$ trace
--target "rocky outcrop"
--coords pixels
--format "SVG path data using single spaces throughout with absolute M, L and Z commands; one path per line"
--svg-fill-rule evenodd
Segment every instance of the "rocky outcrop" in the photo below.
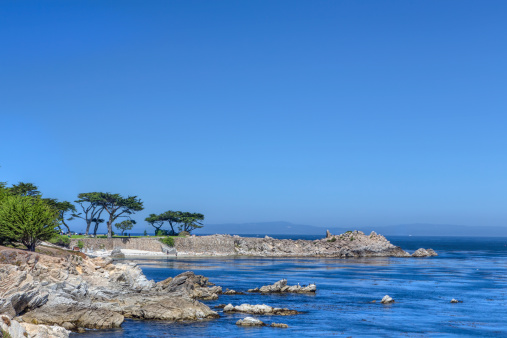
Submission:
M 180 255 L 202 255 L 229 256 L 236 255 L 274 257 L 338 257 L 342 258 L 353 257 L 383 257 L 387 256 L 400 257 L 410 257 L 410 255 L 399 247 L 391 244 L 385 237 L 372 232 L 369 236 L 360 231 L 349 231 L 340 235 L 333 235 L 328 233 L 326 238 L 318 240 L 299 240 L 275 239 L 267 236 L 263 238 L 254 238 L 224 235 L 200 236 L 192 236 L 175 239 L 175 247 Z
M 287 328 L 290 327 L 286 324 L 282 323 L 273 323 L 269 326 L 279 328 Z
M 438 256 L 438 254 L 432 249 L 427 249 L 421 248 L 417 250 L 410 256 L 415 257 L 423 257 Z
M 194 299 L 219 291 L 217 289 L 209 291 L 206 287 L 209 283 L 206 278 L 189 273 L 177 276 L 165 284 L 156 283 L 147 280 L 139 267 L 134 264 L 112 264 L 110 259 L 97 258 L 93 259 L 74 253 L 60 253 L 54 257 L 12 249 L 0 248 L 0 312 L 13 317 L 18 316 L 23 322 L 28 323 L 60 326 L 70 330 L 78 330 L 82 328 L 108 328 L 120 326 L 125 317 L 144 319 L 183 320 L 193 320 L 218 317 L 217 313 Z
M 29 323 L 21 322 L 21 323 L 7 315 L 0 315 L 0 337 L 23 338 L 50 338 L 68 338 L 70 333 L 70 332 L 62 327 L 56 326 L 38 325 Z
M 287 285 L 287 280 L 283 279 L 271 285 L 262 286 L 261 288 L 249 289 L 248 292 L 257 292 L 266 294 L 267 293 L 316 293 L 316 284 L 311 284 L 302 286 L 298 285 L 290 286 Z
M 222 293 L 222 288 L 211 283 L 208 278 L 200 275 L 195 275 L 192 271 L 187 271 L 173 278 L 169 278 L 156 284 L 156 289 L 167 292 L 180 292 L 182 291 L 187 294 L 193 299 L 212 300 L 218 299 L 218 295 Z
M 383 304 L 388 304 L 396 302 L 392 299 L 389 295 L 385 295 L 382 299 L 381 302 Z
M 125 258 L 125 254 L 122 252 L 120 248 L 117 248 L 113 249 L 110 255 L 111 258 L 116 259 L 123 259 Z
M 259 320 L 252 317 L 246 317 L 246 318 L 238 320 L 236 323 L 236 325 L 241 326 L 265 326 L 267 325 L 263 322 Z
M 222 293 L 225 295 L 243 295 L 246 293 L 242 292 L 236 291 L 232 289 L 228 289 L 228 287 L 225 292 Z
M 299 314 L 299 312 L 295 310 L 291 310 L 286 308 L 275 308 L 264 304 L 258 305 L 242 304 L 238 306 L 234 306 L 231 304 L 227 304 L 223 309 L 224 313 L 238 312 L 243 313 L 261 315 L 281 315 L 283 316 Z

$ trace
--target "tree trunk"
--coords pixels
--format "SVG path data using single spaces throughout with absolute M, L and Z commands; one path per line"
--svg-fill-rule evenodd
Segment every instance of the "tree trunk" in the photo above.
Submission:
M 87 224 L 85 235 L 89 235 L 89 230 L 92 222 L 90 221 L 92 220 L 86 220 Z
M 68 232 L 66 233 L 70 233 L 70 229 L 64 221 L 63 220 L 61 221 L 63 225 L 67 228 Z
M 108 221 L 107 223 L 108 231 L 108 238 L 112 238 L 112 221 Z

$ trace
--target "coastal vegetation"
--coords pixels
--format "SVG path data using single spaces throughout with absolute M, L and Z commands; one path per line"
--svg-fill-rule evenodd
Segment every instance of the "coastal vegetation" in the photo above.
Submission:
M 155 228 L 155 233 L 158 235 L 175 235 L 182 232 L 190 234 L 195 229 L 203 227 L 202 221 L 204 220 L 204 215 L 199 213 L 194 213 L 169 210 L 160 214 L 151 214 L 144 220 Z M 169 225 L 170 229 L 166 230 L 162 229 L 166 222 Z M 176 225 L 178 228 L 178 233 L 175 229 Z
M 101 224 L 105 223 L 107 227 L 107 238 L 114 237 L 113 225 L 123 237 L 125 232 L 133 229 L 136 222 L 132 217 L 135 213 L 144 209 L 143 201 L 136 196 L 129 196 L 125 197 L 117 193 L 97 192 L 79 193 L 74 203 L 53 198 L 45 198 L 34 183 L 20 182 L 9 187 L 5 182 L 0 182 L 0 245 L 6 244 L 16 247 L 22 244 L 32 252 L 43 240 L 64 247 L 69 246 L 71 237 L 80 237 L 73 234 L 67 222 L 77 219 L 85 220 L 86 229 L 84 237 L 90 236 L 93 230 L 93 237 L 98 237 L 97 232 Z M 188 235 L 194 230 L 203 226 L 204 214 L 169 210 L 160 214 L 152 214 L 144 220 L 149 224 L 153 226 L 157 235 L 165 237 L 161 241 L 170 246 L 174 246 L 174 239 L 169 236 Z M 167 229 L 163 229 L 164 225 L 168 225 Z M 145 236 L 148 235 L 145 229 Z
M 4 240 L 11 242 L 21 242 L 30 251 L 35 251 L 35 247 L 42 241 L 51 239 L 57 232 L 59 226 L 58 211 L 53 208 L 40 198 L 28 196 L 8 196 L 1 201 L 0 208 L 0 237 Z

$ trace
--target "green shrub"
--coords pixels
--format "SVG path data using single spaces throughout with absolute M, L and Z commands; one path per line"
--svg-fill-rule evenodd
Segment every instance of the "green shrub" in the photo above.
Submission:
M 171 247 L 174 247 L 175 241 L 174 243 L 174 238 L 172 237 L 163 237 L 165 238 L 161 238 L 160 241 L 165 244 Z
M 329 242 L 335 242 L 337 240 L 336 237 L 332 237 L 332 238 L 327 241 Z
M 354 237 L 352 237 L 351 236 L 350 241 L 353 241 L 354 239 Z
M 57 235 L 55 236 L 49 240 L 50 243 L 64 247 L 68 247 L 70 243 L 70 238 L 67 237 L 69 236 L 61 235 Z
M 80 249 L 81 250 L 83 249 L 84 245 L 83 241 L 79 240 L 78 239 L 77 245 Z
M 186 231 L 182 231 L 177 235 L 181 237 L 188 236 L 190 235 L 190 233 Z

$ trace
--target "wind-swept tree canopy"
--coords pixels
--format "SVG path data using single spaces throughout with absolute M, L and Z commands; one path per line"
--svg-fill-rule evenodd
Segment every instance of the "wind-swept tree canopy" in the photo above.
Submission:
M 6 196 L 0 205 L 0 237 L 11 241 L 20 242 L 26 246 L 28 250 L 35 251 L 35 247 L 42 241 L 51 239 L 57 232 L 57 228 L 59 228 L 58 213 L 56 209 L 50 206 L 40 198 L 25 196 Z
M 180 216 L 180 231 L 186 231 L 190 233 L 192 230 L 203 227 L 202 221 L 204 220 L 204 215 L 199 213 L 182 212 Z
M 74 219 L 74 216 L 77 211 L 75 206 L 71 203 L 67 201 L 61 201 L 61 202 L 56 199 L 49 198 L 47 199 L 43 199 L 47 204 L 53 207 L 58 211 L 59 217 L 59 221 L 67 228 L 67 232 L 71 232 L 69 227 L 66 223 L 65 220 L 69 221 Z M 65 214 L 69 212 L 72 212 L 71 217 L 65 219 Z
M 10 194 L 20 196 L 40 196 L 41 194 L 37 186 L 31 183 L 19 182 L 18 184 L 11 186 L 13 187 L 8 188 L 10 193 Z
M 161 219 L 160 215 L 152 214 L 149 215 L 149 216 L 145 218 L 146 223 L 147 222 L 155 228 L 155 235 L 161 229 L 164 224 L 164 220 Z
M 92 192 L 88 193 L 82 193 L 78 194 L 78 200 L 74 201 L 80 206 L 83 211 L 82 213 L 75 213 L 71 216 L 85 220 L 86 224 L 86 229 L 85 234 L 88 235 L 92 223 L 95 223 L 95 229 L 94 233 L 96 236 L 97 226 L 102 222 L 97 222 L 100 218 L 101 214 L 104 209 L 102 205 L 99 202 L 100 194 L 102 193 L 96 192 Z
M 123 221 L 115 224 L 115 226 L 118 230 L 122 231 L 121 232 L 122 237 L 124 233 L 126 230 L 131 230 L 136 223 L 136 221 L 134 220 L 125 220 Z
M 112 238 L 112 225 L 115 220 L 119 217 L 125 217 L 129 216 L 137 211 L 143 210 L 143 202 L 136 196 L 129 196 L 125 198 L 119 194 L 105 193 L 99 193 L 97 201 L 98 205 L 102 206 L 107 213 L 109 214 L 109 218 L 107 222 L 108 232 L 108 238 Z

